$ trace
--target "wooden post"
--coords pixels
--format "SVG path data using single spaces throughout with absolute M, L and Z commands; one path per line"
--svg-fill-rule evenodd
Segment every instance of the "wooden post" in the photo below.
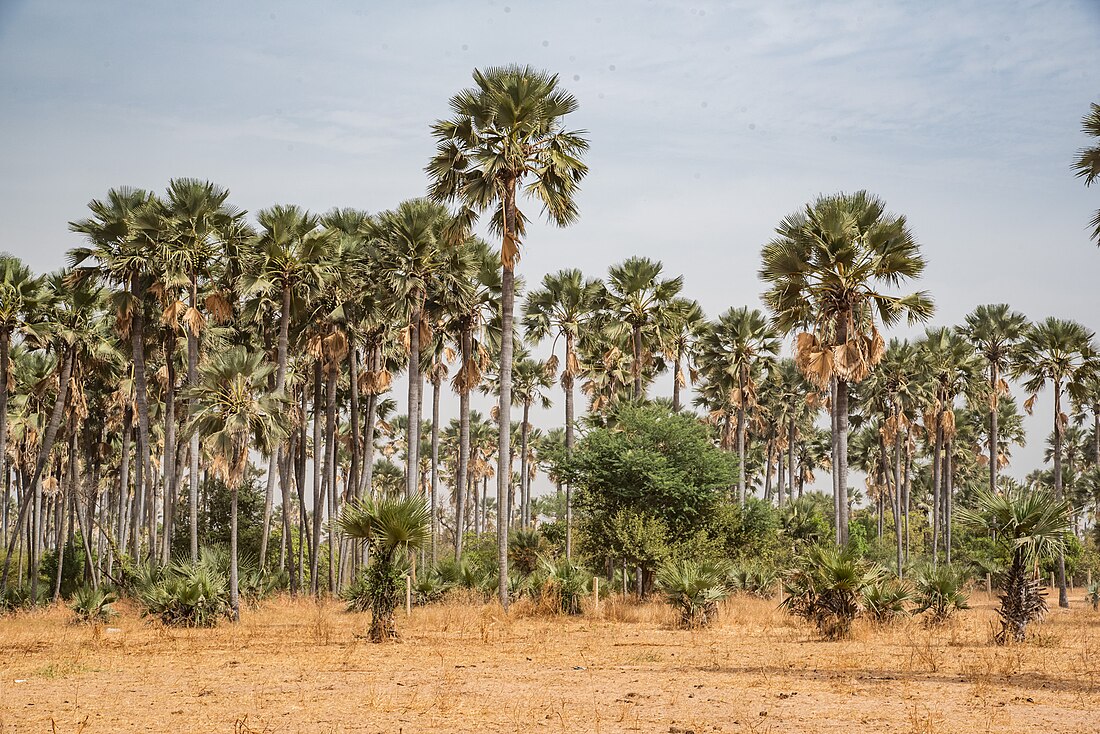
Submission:
M 1087 584 L 1090 588 L 1092 585 L 1092 573 L 1091 569 L 1087 569 Z
M 987 595 L 992 595 L 991 574 L 987 572 L 985 581 L 986 591 Z
M 406 616 L 411 616 L 412 600 L 412 579 L 410 575 L 406 574 L 405 577 L 406 586 L 405 591 L 405 598 Z
M 599 577 L 594 575 L 593 580 L 593 590 L 592 590 L 594 601 L 594 611 L 598 613 L 599 607 Z
M 1051 590 L 1055 589 L 1056 588 L 1055 579 L 1055 574 L 1052 572 L 1050 575 L 1050 586 Z

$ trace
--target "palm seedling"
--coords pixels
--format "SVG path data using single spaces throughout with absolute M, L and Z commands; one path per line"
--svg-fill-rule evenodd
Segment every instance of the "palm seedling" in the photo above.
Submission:
M 852 623 L 864 611 L 866 590 L 880 581 L 885 575 L 884 569 L 863 559 L 853 549 L 819 546 L 811 549 L 803 559 L 801 567 L 788 574 L 785 584 L 786 598 L 781 605 L 791 613 L 814 623 L 821 634 L 829 639 L 841 639 L 850 636 Z
M 76 616 L 75 620 L 82 623 L 105 622 L 109 620 L 117 614 L 112 605 L 118 600 L 118 596 L 113 591 L 89 586 L 81 586 L 74 594 L 70 607 Z
M 912 592 L 908 585 L 896 579 L 890 578 L 883 578 L 865 588 L 863 595 L 863 601 L 865 613 L 870 620 L 877 625 L 885 626 L 899 620 L 908 615 L 907 605 L 912 599 Z
M 687 628 L 706 627 L 718 618 L 718 603 L 727 597 L 731 591 L 728 582 L 731 570 L 723 564 L 684 560 L 665 564 L 658 570 L 657 584 L 668 602 L 680 612 L 680 626 Z
M 927 613 L 926 623 L 932 626 L 943 624 L 957 611 L 968 609 L 968 596 L 964 588 L 967 579 L 965 573 L 951 566 L 942 565 L 937 567 L 928 568 L 917 574 L 914 580 L 916 592 L 915 599 L 916 603 L 915 614 Z

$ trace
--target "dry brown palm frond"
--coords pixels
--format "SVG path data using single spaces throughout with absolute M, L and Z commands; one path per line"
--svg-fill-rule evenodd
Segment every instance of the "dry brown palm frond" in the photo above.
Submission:
M 216 324 L 223 324 L 229 321 L 232 317 L 232 307 L 226 296 L 219 291 L 215 291 L 207 296 L 204 300 L 205 309 L 210 313 L 211 317 Z
M 168 327 L 179 328 L 180 320 L 187 308 L 185 303 L 179 300 L 175 300 L 167 304 L 162 311 L 160 319 L 162 325 Z
M 198 336 L 205 326 L 206 319 L 197 308 L 188 307 L 183 316 L 183 323 L 192 336 Z
M 559 359 L 556 354 L 552 354 L 544 363 L 544 371 L 547 378 L 552 380 L 556 375 L 559 364 Z

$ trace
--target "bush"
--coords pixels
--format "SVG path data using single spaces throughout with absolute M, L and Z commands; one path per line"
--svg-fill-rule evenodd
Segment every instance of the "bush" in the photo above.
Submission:
M 760 565 L 751 565 L 731 568 L 728 579 L 728 584 L 730 591 L 748 594 L 762 598 L 771 598 L 775 592 L 778 575 L 774 569 Z
M 907 585 L 893 578 L 883 578 L 865 588 L 863 595 L 864 610 L 866 614 L 876 625 L 888 625 L 908 615 L 906 606 L 912 599 L 912 592 Z
M 413 586 L 413 602 L 419 606 L 439 602 L 452 587 L 451 583 L 444 579 L 437 569 L 433 568 L 418 576 Z
M 536 530 L 519 530 L 512 533 L 509 539 L 509 552 L 510 567 L 524 575 L 528 575 L 534 572 L 539 566 L 540 558 L 546 548 L 543 538 Z
M 70 607 L 76 615 L 76 621 L 82 623 L 107 622 L 117 614 L 112 605 L 118 598 L 117 594 L 110 590 L 88 586 L 81 586 L 74 592 Z
M 926 568 L 919 572 L 914 579 L 916 608 L 915 613 L 927 613 L 926 623 L 932 625 L 944 624 L 957 610 L 964 610 L 968 608 L 968 596 L 964 589 L 967 578 L 963 572 L 951 566 L 945 565 L 935 568 Z
M 0 599 L 0 613 L 12 612 L 38 605 L 45 603 L 47 596 L 45 583 L 40 583 L 37 592 L 37 601 L 32 597 L 29 584 L 21 586 L 9 586 Z
M 548 600 L 557 609 L 566 614 L 579 614 L 581 610 L 581 601 L 589 593 L 593 575 L 575 562 L 564 560 L 553 561 L 542 558 L 540 573 L 532 575 L 529 581 L 532 591 L 537 591 L 544 600 Z
M 801 567 L 789 573 L 784 586 L 789 597 L 781 604 L 793 614 L 813 622 L 821 634 L 829 640 L 849 637 L 852 624 L 864 608 L 866 590 L 880 581 L 885 575 L 884 569 L 863 559 L 850 547 L 842 549 L 818 546 L 810 550 L 802 560 Z
M 1100 583 L 1095 582 L 1087 588 L 1086 602 L 1088 600 L 1094 612 L 1100 609 Z
M 159 573 L 152 573 L 137 590 L 138 600 L 142 607 L 142 615 L 156 617 L 167 626 L 190 627 L 213 627 L 229 610 L 228 577 L 218 568 L 201 560 L 199 563 L 176 561 Z
M 682 627 L 689 628 L 705 627 L 718 618 L 718 602 L 727 597 L 730 591 L 727 581 L 731 571 L 725 564 L 705 562 L 680 561 L 667 563 L 660 568 L 657 575 L 657 582 L 667 601 L 680 611 L 680 623 Z

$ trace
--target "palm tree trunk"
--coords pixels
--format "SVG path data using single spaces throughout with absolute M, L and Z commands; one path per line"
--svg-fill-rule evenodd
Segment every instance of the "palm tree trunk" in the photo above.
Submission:
M 336 590 L 335 566 L 336 546 L 334 542 L 335 530 L 334 520 L 338 511 L 337 494 L 337 478 L 336 445 L 337 438 L 336 407 L 337 376 L 339 372 L 339 363 L 334 361 L 326 365 L 325 458 L 325 481 L 328 488 L 329 520 L 327 536 L 329 549 L 329 591 L 334 594 Z
M 746 472 L 745 468 L 746 458 L 746 419 L 745 410 L 742 402 L 737 411 L 737 424 L 738 466 L 738 491 L 739 505 L 743 507 L 746 501 Z
M 529 501 L 527 481 L 528 457 L 527 453 L 528 445 L 530 400 L 525 400 L 523 406 L 523 414 L 521 428 L 521 455 L 520 478 L 520 510 L 521 514 L 519 528 L 527 528 L 529 513 Z
M 360 496 L 361 468 L 360 464 L 362 429 L 358 378 L 359 372 L 358 348 L 355 342 L 353 330 L 348 329 L 348 356 L 350 411 L 350 461 L 346 483 L 345 495 L 346 499 L 356 499 Z
M 570 366 L 574 360 L 574 334 L 570 331 L 566 331 L 566 372 L 562 377 L 561 383 L 565 396 L 565 439 L 566 455 L 570 457 L 574 444 L 574 433 L 573 429 L 574 417 L 574 377 L 570 370 Z M 571 560 L 572 554 L 572 509 L 571 502 L 572 496 L 570 484 L 566 484 L 565 491 L 566 551 L 566 560 Z
M 17 527 L 21 527 L 32 502 L 34 503 L 35 521 L 40 521 L 41 479 L 53 448 L 60 425 L 69 390 L 69 384 L 73 369 L 74 355 L 70 349 L 65 355 L 59 382 L 59 388 L 39 451 L 33 474 L 28 483 L 24 485 L 24 496 L 17 520 Z M 14 551 L 14 544 L 20 535 L 17 531 L 9 542 L 2 575 L 0 575 L 0 594 L 7 590 L 7 582 Z M 37 549 L 32 547 L 31 559 L 32 569 L 31 583 L 37 587 Z M 36 538 L 38 529 L 34 527 Z
M 376 408 L 379 396 L 373 392 L 368 395 L 365 420 L 366 420 L 366 430 L 364 440 L 364 447 L 362 459 L 361 486 L 360 499 L 364 493 L 369 497 L 373 497 L 373 468 L 374 442 L 376 427 Z
M 901 440 L 900 431 L 895 429 L 893 438 L 894 442 L 894 481 L 892 505 L 896 540 L 896 565 L 897 575 L 899 579 L 903 578 L 903 544 L 902 521 L 902 471 Z
M 837 407 L 838 399 L 838 381 L 834 376 L 830 383 L 831 393 L 830 407 L 831 457 L 832 462 L 831 475 L 833 487 L 834 515 L 834 531 L 835 541 L 838 546 L 843 545 L 843 534 L 841 530 L 842 517 L 841 512 L 841 501 L 839 471 L 839 447 L 838 411 Z
M 764 488 L 764 501 L 770 504 L 772 491 L 772 470 L 774 451 L 774 442 L 770 440 L 766 442 L 766 454 Z
M 932 551 L 934 568 L 938 563 L 941 510 L 941 494 L 940 489 L 942 478 L 942 448 L 943 442 L 942 411 L 936 411 L 936 424 L 933 455 L 933 478 L 932 485 L 933 503 L 932 520 L 933 528 Z
M 997 487 L 999 444 L 999 417 L 997 393 L 999 378 L 998 369 L 996 363 L 990 363 L 991 398 L 990 403 L 990 433 L 989 456 L 990 492 L 995 494 Z
M 848 461 L 849 403 L 849 388 L 847 382 L 838 379 L 837 384 L 837 472 L 837 499 L 839 503 L 839 528 L 841 532 L 841 543 L 847 545 L 849 538 L 849 508 L 847 486 Z
M 787 438 L 788 442 L 787 472 L 788 484 L 787 489 L 789 501 L 793 502 L 794 498 L 795 451 L 796 441 L 796 428 L 794 416 L 788 418 L 788 434 Z
M 952 441 L 947 441 L 945 446 L 944 469 L 944 525 L 945 547 L 945 560 L 949 566 L 952 562 L 952 521 L 953 499 L 953 470 Z
M 631 331 L 630 340 L 632 351 L 634 351 L 634 360 L 630 364 L 630 372 L 634 379 L 634 399 L 639 402 L 641 398 L 641 326 L 635 324 Z
M 464 542 L 466 501 L 469 472 L 470 444 L 470 406 L 468 386 L 462 385 L 460 392 L 459 423 L 459 454 L 456 475 L 456 513 L 455 536 L 455 560 L 461 560 Z M 460 349 L 462 353 L 462 364 L 467 365 L 472 357 L 471 335 L 469 330 L 464 328 L 460 337 Z
M 321 431 L 321 420 L 323 413 L 323 394 L 321 370 L 321 363 L 318 358 L 314 363 L 313 398 L 313 434 L 312 439 L 313 461 L 313 518 L 311 532 L 312 541 L 310 551 L 311 591 L 315 596 L 319 595 L 319 560 L 321 525 L 324 512 L 324 497 L 322 493 L 323 463 L 323 453 Z
M 5 330 L 0 333 L 0 478 L 6 478 L 6 470 L 8 415 L 8 377 L 10 369 L 10 355 L 11 333 Z M 6 534 L 6 528 L 8 502 L 5 500 L 4 530 Z M 5 499 L 9 496 L 8 487 L 5 481 L 3 489 Z
M 135 278 L 130 281 L 130 291 L 133 302 L 131 307 L 132 315 L 130 328 L 132 356 L 134 368 L 135 400 L 137 405 L 139 434 L 139 470 L 142 474 L 142 483 L 144 491 L 150 494 L 154 493 L 151 460 L 151 437 L 144 346 L 144 334 L 143 291 Z M 152 518 L 148 525 L 150 561 L 155 559 L 156 513 L 151 510 L 146 516 Z M 140 544 L 135 536 L 135 549 L 139 548 Z
M 1054 391 L 1054 450 L 1053 454 L 1055 498 L 1059 501 L 1063 501 L 1062 452 L 1063 430 L 1061 415 L 1062 381 L 1057 379 L 1053 383 Z M 1057 560 L 1056 570 L 1059 593 L 1059 608 L 1069 608 L 1066 580 L 1064 550 L 1059 550 Z
M 508 592 L 508 526 L 499 516 L 507 507 L 508 491 L 511 485 L 510 443 L 514 333 L 513 326 L 515 287 L 514 261 L 510 258 L 502 263 L 501 330 L 498 418 L 499 418 L 497 492 L 498 513 L 497 538 L 499 569 L 498 597 L 503 608 L 507 609 L 509 601 Z M 515 189 L 516 183 L 513 179 L 506 188 L 503 205 L 504 215 L 504 246 L 501 252 L 506 252 L 517 245 L 517 216 Z
M 416 495 L 419 470 L 419 398 L 418 391 L 421 383 L 420 374 L 420 322 L 421 318 L 420 297 L 418 293 L 412 294 L 413 308 L 410 317 L 409 331 L 410 337 L 408 373 L 408 386 L 407 409 L 408 425 L 407 438 L 406 497 L 411 498 Z
M 125 407 L 123 413 L 121 444 L 121 456 L 119 466 L 119 481 L 117 530 L 119 551 L 124 555 L 127 551 L 127 513 L 126 509 L 129 503 L 130 489 L 130 463 L 132 430 L 130 407 Z M 191 517 L 192 533 L 197 538 L 197 514 Z
M 238 554 L 238 500 L 240 477 L 231 482 L 230 532 L 230 572 L 229 576 L 230 610 L 231 619 L 236 622 L 240 620 L 239 607 L 239 577 Z
M 164 450 L 162 459 L 163 505 L 163 536 L 161 562 L 165 565 L 170 561 L 176 487 L 176 439 L 177 427 L 175 411 L 176 377 L 174 356 L 176 340 L 175 332 L 169 328 L 165 346 L 165 356 L 167 376 L 167 383 L 165 389 L 164 414 Z
M 437 545 L 438 525 L 437 506 L 440 432 L 440 391 L 442 375 L 433 375 L 432 382 L 433 393 L 432 398 L 431 453 L 430 505 L 431 513 L 431 533 L 430 556 L 433 566 L 437 561 Z
M 673 412 L 679 412 L 680 408 L 680 389 L 679 380 L 681 365 L 681 357 L 678 350 L 674 359 L 673 372 L 673 384 L 672 407 Z
M 777 464 L 777 478 L 776 485 L 777 507 L 781 509 L 784 504 L 784 497 L 786 480 L 785 473 L 785 456 L 782 449 L 777 442 L 776 446 Z

